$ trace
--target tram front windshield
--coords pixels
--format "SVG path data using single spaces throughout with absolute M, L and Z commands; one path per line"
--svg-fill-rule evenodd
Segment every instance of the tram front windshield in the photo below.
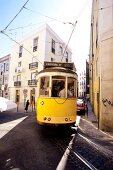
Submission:
M 75 82 L 75 79 L 71 77 L 68 77 L 66 81 L 66 77 L 64 76 L 52 76 L 52 77 L 50 80 L 50 77 L 48 76 L 44 76 L 46 77 L 41 77 L 40 80 L 40 85 L 39 96 L 47 97 L 51 97 L 66 98 L 68 97 L 69 98 L 75 97 L 76 95 L 75 84 L 76 86 Z M 49 81 L 51 80 L 51 82 Z

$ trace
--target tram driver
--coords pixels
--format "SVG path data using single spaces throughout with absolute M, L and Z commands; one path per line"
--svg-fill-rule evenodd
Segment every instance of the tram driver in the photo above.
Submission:
M 65 92 L 66 94 L 65 87 L 65 82 L 63 80 L 61 83 L 60 93 L 59 91 L 59 97 L 64 98 L 66 97 L 65 94 L 66 96 Z

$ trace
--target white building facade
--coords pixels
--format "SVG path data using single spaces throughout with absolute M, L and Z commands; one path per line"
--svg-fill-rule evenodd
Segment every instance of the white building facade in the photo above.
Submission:
M 0 59 L 0 97 L 3 97 L 8 98 L 9 96 L 8 84 L 9 78 L 9 72 L 10 58 L 10 54 L 9 54 L 1 58 Z
M 78 96 L 80 96 L 85 97 L 86 95 L 86 73 L 87 72 L 83 71 L 78 75 Z
M 9 81 L 10 99 L 11 99 L 17 103 L 19 104 L 17 105 L 25 106 L 25 102 L 28 98 L 29 99 L 31 104 L 36 102 L 37 94 L 37 82 L 36 77 L 38 72 L 44 68 L 44 61 L 53 62 L 64 62 L 69 63 L 67 62 L 72 62 L 72 53 L 69 47 L 65 48 L 67 46 L 52 29 L 46 24 L 22 39 L 23 40 L 19 41 L 13 46 L 11 54 L 10 69 L 10 76 L 9 74 L 10 79 Z M 65 54 L 64 55 L 64 50 L 65 50 Z

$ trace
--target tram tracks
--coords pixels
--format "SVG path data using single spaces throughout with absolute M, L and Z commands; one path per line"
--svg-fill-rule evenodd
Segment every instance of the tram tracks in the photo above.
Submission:
M 69 170 L 74 169 L 76 168 L 77 170 L 86 169 L 84 170 L 88 169 L 93 170 L 100 169 L 104 170 L 105 169 L 111 170 L 112 168 L 113 167 L 109 167 L 113 164 L 113 160 L 111 158 L 109 153 L 105 151 L 105 149 L 97 144 L 93 142 L 85 136 L 78 132 L 74 134 L 73 133 L 72 138 L 68 145 L 68 139 L 67 141 L 59 138 L 60 139 L 56 138 L 52 139 L 57 147 L 64 153 L 62 158 L 60 162 L 63 160 L 64 161 L 57 166 L 57 170 Z
M 80 137 L 87 141 L 89 144 L 93 145 L 94 148 L 100 151 L 105 155 L 111 157 L 113 157 L 113 155 L 112 151 L 109 150 L 105 148 L 105 147 L 94 142 L 85 136 L 84 137 L 81 133 L 77 133 Z

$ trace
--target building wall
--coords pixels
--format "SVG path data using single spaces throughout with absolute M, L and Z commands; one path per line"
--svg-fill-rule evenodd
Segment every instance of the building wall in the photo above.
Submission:
M 8 92 L 8 86 L 9 76 L 9 72 L 10 58 L 10 54 L 8 54 L 8 55 L 1 58 L 0 59 L 0 96 L 7 98 L 8 98 L 9 93 Z
M 100 124 L 102 129 L 107 130 L 113 129 L 113 56 L 113 31 L 110 32 L 106 34 L 106 33 L 102 36 L 101 45 L 101 55 L 102 53 L 101 62 L 101 114 L 101 124 Z
M 79 85 L 78 91 L 80 92 L 78 92 L 79 96 L 84 96 L 85 98 L 86 94 L 86 73 L 87 72 L 83 71 L 79 74 L 78 78 L 79 82 L 78 81 Z
M 90 93 L 91 103 L 93 107 L 94 112 L 98 119 L 99 123 L 99 128 L 103 130 L 113 131 L 113 123 L 112 125 L 113 119 L 113 69 L 113 30 L 112 32 L 113 24 L 113 1 L 111 0 L 105 1 L 107 0 L 93 0 L 92 9 L 92 16 L 91 35 L 90 52 L 89 65 L 90 71 L 89 69 L 90 75 Z
M 64 54 L 64 50 L 66 46 L 66 45 L 56 33 L 52 31 L 52 30 L 49 26 L 46 33 L 46 48 L 45 52 L 46 52 L 45 62 L 47 58 L 47 61 L 51 61 L 51 58 L 53 58 L 55 62 L 58 62 L 62 60 L 62 62 L 66 62 L 66 54 Z M 72 53 L 70 48 L 68 46 L 66 49 L 66 52 L 68 52 L 68 62 L 72 62 Z M 52 52 L 51 54 L 51 39 L 55 40 L 56 44 L 55 45 L 55 56 Z M 59 50 L 60 45 L 63 49 L 62 55 L 60 52 L 60 48 Z

